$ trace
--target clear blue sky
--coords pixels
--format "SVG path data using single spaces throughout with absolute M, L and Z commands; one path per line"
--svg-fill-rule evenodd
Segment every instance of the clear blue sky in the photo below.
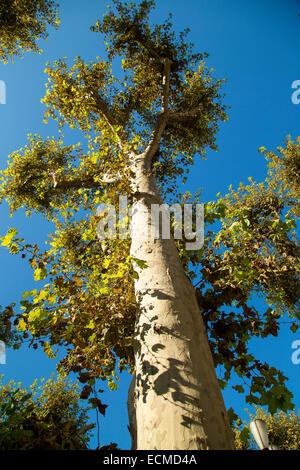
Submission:
M 222 125 L 218 137 L 219 153 L 209 152 L 207 161 L 199 160 L 194 166 L 186 188 L 192 191 L 203 187 L 203 202 L 213 199 L 218 192 L 225 193 L 230 184 L 237 185 L 251 176 L 258 182 L 266 177 L 266 163 L 257 150 L 261 145 L 273 150 L 280 145 L 288 133 L 295 137 L 299 136 L 300 105 L 291 104 L 292 81 L 300 79 L 299 53 L 300 33 L 300 0 L 185 0 L 159 0 L 152 16 L 154 22 L 162 22 L 172 11 L 175 29 L 179 31 L 188 27 L 192 30 L 190 36 L 197 50 L 209 52 L 208 66 L 214 68 L 216 77 L 228 79 L 224 89 L 226 93 L 225 103 L 232 107 L 229 111 L 230 121 Z M 7 89 L 6 105 L 0 105 L 0 168 L 6 167 L 7 155 L 24 145 L 28 133 L 39 133 L 44 137 L 57 134 L 56 123 L 42 124 L 43 107 L 40 101 L 44 94 L 47 77 L 43 72 L 46 62 L 65 56 L 72 59 L 79 55 L 89 62 L 104 53 L 102 38 L 89 30 L 90 25 L 101 17 L 109 0 L 62 0 L 60 14 L 62 23 L 59 31 L 51 31 L 49 41 L 40 43 L 44 51 L 42 55 L 28 54 L 22 59 L 16 59 L 14 64 L 0 65 L 0 80 L 5 81 Z M 293 365 L 291 361 L 291 342 L 300 338 L 300 333 L 293 335 L 286 326 L 277 338 L 252 342 L 252 350 L 259 359 L 268 361 L 281 370 L 289 379 L 289 385 L 295 397 L 296 409 L 300 409 L 300 396 L 298 384 L 300 365 Z M 125 375 L 121 377 L 119 391 L 105 393 L 102 400 L 108 404 L 107 415 L 101 422 L 101 445 L 116 441 L 122 449 L 130 447 L 126 411 L 126 397 L 129 378 Z M 17 351 L 7 351 L 7 365 L 0 365 L 0 374 L 5 373 L 5 381 L 12 378 L 28 385 L 37 377 L 48 378 L 55 369 L 55 360 L 48 359 L 42 351 L 29 350 L 25 347 Z M 20 298 L 22 292 L 34 286 L 31 270 L 23 260 L 9 255 L 3 247 L 0 251 L 0 303 L 4 306 Z M 43 242 L 52 228 L 39 216 L 27 220 L 21 210 L 10 220 L 7 206 L 3 204 L 0 208 L 0 234 L 4 236 L 9 226 L 16 226 L 24 238 L 32 242 Z M 246 418 L 244 410 L 246 406 L 242 398 L 228 388 L 224 394 L 226 406 L 231 407 Z M 67 142 L 78 141 L 77 132 L 69 132 L 67 136 Z

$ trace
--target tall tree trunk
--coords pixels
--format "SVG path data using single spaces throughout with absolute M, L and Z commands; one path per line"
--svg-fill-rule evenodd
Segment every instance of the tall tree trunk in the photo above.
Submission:
M 140 309 L 136 323 L 134 343 L 136 371 L 134 390 L 134 408 L 130 396 L 128 405 L 131 412 L 131 423 L 133 423 L 132 413 L 135 407 L 136 417 L 136 433 L 137 449 L 181 450 L 198 449 L 233 449 L 233 443 L 231 431 L 218 383 L 205 329 L 192 284 L 186 276 L 173 239 L 153 239 L 144 235 L 145 226 L 150 225 L 149 215 L 151 203 L 162 204 L 153 176 L 142 159 L 136 162 L 135 170 L 135 200 L 132 208 L 131 229 L 132 244 L 131 253 L 134 257 L 146 261 L 148 267 L 143 269 L 135 268 L 139 275 L 135 282 L 135 290 Z

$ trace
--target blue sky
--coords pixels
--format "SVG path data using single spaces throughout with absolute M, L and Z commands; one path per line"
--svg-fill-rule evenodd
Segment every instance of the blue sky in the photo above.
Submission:
M 266 163 L 257 150 L 262 146 L 273 150 L 282 143 L 288 133 L 295 139 L 299 134 L 300 106 L 292 103 L 292 82 L 300 78 L 300 70 L 298 46 L 300 41 L 300 0 L 254 0 L 250 2 L 237 0 L 159 0 L 152 16 L 153 22 L 162 22 L 172 11 L 175 30 L 179 31 L 187 27 L 191 29 L 190 38 L 198 51 L 209 53 L 208 66 L 214 69 L 216 78 L 227 78 L 224 88 L 226 95 L 224 102 L 232 108 L 228 110 L 230 121 L 222 124 L 217 140 L 220 152 L 208 152 L 207 161 L 198 160 L 195 164 L 185 188 L 192 191 L 203 187 L 202 197 L 204 202 L 214 199 L 217 192 L 225 193 L 230 185 L 236 186 L 251 175 L 256 182 L 266 178 Z M 51 122 L 46 125 L 42 123 L 44 108 L 40 101 L 44 95 L 47 78 L 44 73 L 45 63 L 66 56 L 71 60 L 80 54 L 87 62 L 105 54 L 102 37 L 89 31 L 89 27 L 101 17 L 109 0 L 63 0 L 60 8 L 61 28 L 57 31 L 51 31 L 49 40 L 40 42 L 44 54 L 26 54 L 23 59 L 16 59 L 14 64 L 0 65 L 0 80 L 5 81 L 7 94 L 5 105 L 0 104 L 0 167 L 5 169 L 8 154 L 25 145 L 27 133 L 38 133 L 43 137 L 57 134 L 56 124 Z M 252 350 L 258 358 L 265 360 L 283 371 L 289 379 L 290 388 L 295 397 L 296 409 L 300 409 L 300 396 L 298 384 L 300 365 L 294 365 L 291 360 L 292 350 L 291 345 L 294 340 L 300 340 L 300 333 L 293 335 L 285 324 L 278 338 L 252 342 Z M 101 422 L 100 435 L 102 445 L 115 441 L 125 450 L 131 445 L 127 429 L 126 400 L 129 377 L 125 375 L 121 377 L 119 391 L 105 393 L 102 400 L 108 404 L 107 415 Z M 0 363 L 0 374 L 5 373 L 5 381 L 12 378 L 28 385 L 37 377 L 48 378 L 55 369 L 55 360 L 48 359 L 42 351 L 29 350 L 25 347 L 17 351 L 7 350 L 6 366 Z M 9 255 L 3 247 L 0 251 L 0 303 L 4 306 L 19 299 L 24 290 L 28 290 L 34 286 L 31 270 L 24 261 Z M 43 242 L 52 227 L 40 217 L 35 216 L 28 220 L 21 210 L 11 220 L 6 203 L 0 206 L 0 235 L 4 235 L 10 226 L 17 227 L 20 234 L 30 242 Z M 246 418 L 247 414 L 242 411 L 246 406 L 242 398 L 228 388 L 224 393 L 226 407 L 232 407 Z M 78 133 L 69 131 L 65 140 L 69 143 L 82 140 Z

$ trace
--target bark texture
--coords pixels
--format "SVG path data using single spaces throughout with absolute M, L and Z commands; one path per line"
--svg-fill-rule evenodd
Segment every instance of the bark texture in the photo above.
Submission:
M 140 311 L 136 323 L 134 343 L 136 368 L 134 397 L 130 396 L 128 402 L 131 413 L 131 423 L 135 412 L 137 435 L 133 434 L 133 445 L 138 449 L 180 450 L 209 449 L 233 449 L 232 435 L 223 400 L 219 387 L 205 329 L 192 284 L 186 276 L 173 239 L 162 239 L 154 240 L 144 234 L 145 227 L 150 224 L 149 214 L 151 203 L 162 204 L 151 170 L 147 166 L 147 162 L 141 158 L 135 162 L 135 201 L 132 209 L 131 230 L 132 242 L 131 253 L 134 257 L 146 261 L 148 267 L 144 269 L 135 268 L 140 277 L 135 282 L 136 297 L 140 307 Z

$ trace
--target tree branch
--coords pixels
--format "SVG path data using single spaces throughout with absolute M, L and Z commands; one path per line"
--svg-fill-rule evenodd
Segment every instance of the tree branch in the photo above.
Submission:
M 191 109 L 187 111 L 181 112 L 179 112 L 169 113 L 168 117 L 168 121 L 172 122 L 178 122 L 183 121 L 190 118 L 196 118 L 200 110 L 202 109 L 202 105 L 199 106 Z
M 168 119 L 169 88 L 170 83 L 170 79 L 171 67 L 172 61 L 168 58 L 163 59 L 164 65 L 163 83 L 162 104 L 162 112 L 159 116 L 147 147 L 144 153 L 145 157 L 146 163 L 150 164 L 155 154 L 159 147 L 161 138 L 166 126 Z
M 162 113 L 166 113 L 168 112 L 169 94 L 170 78 L 171 66 L 172 63 L 170 59 L 166 58 L 164 60 L 164 65 L 163 86 L 163 94 Z
M 103 98 L 100 97 L 98 93 L 95 93 L 94 96 L 96 106 L 98 110 L 110 128 L 116 138 L 120 150 L 123 150 L 123 144 L 122 140 L 119 135 L 116 131 L 114 127 L 119 125 L 117 124 L 119 124 L 115 119 L 110 110 L 108 105 Z
M 88 189 L 99 188 L 99 182 L 97 182 L 92 178 L 84 179 L 86 180 L 79 178 L 75 178 L 72 180 L 62 180 L 55 183 L 57 184 L 52 186 L 55 190 L 62 191 L 73 189 Z
M 120 174 L 115 174 L 111 175 L 111 174 L 106 173 L 102 175 L 101 182 L 104 183 L 111 184 L 109 183 L 114 183 L 120 181 L 121 181 L 122 178 Z
M 131 33 L 133 35 L 132 42 L 136 42 L 139 46 L 145 49 L 149 54 L 151 56 L 157 60 L 159 63 L 163 60 L 161 56 L 156 52 L 154 48 L 149 45 L 149 41 L 147 41 L 147 37 L 145 37 L 138 25 L 133 23 L 128 29 L 126 32 L 127 35 Z M 130 39 L 129 41 L 125 41 L 129 44 L 130 44 Z

